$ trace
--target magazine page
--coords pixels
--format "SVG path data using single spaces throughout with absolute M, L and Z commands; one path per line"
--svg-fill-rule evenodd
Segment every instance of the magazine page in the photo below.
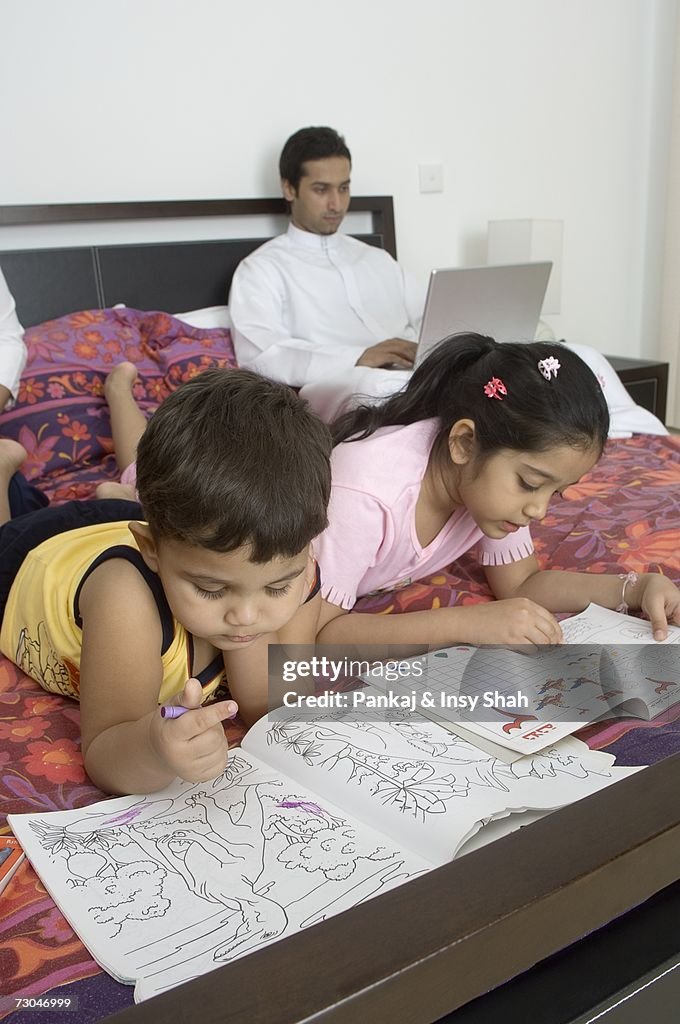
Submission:
M 478 738 L 487 750 L 508 761 L 546 748 L 601 717 L 608 705 L 601 697 L 601 668 L 602 646 L 580 644 L 576 651 L 568 645 L 512 651 L 504 647 L 475 647 L 464 645 L 441 649 L 401 662 L 402 673 L 389 675 L 378 665 L 360 678 L 392 696 L 394 703 L 408 704 L 420 714 L 456 731 L 473 742 Z
M 597 684 L 586 678 L 580 691 L 587 700 L 589 695 L 603 704 L 602 716 L 614 717 L 625 714 L 650 720 L 680 701 L 680 627 L 669 626 L 666 641 L 654 641 L 650 622 L 591 604 L 585 612 L 565 620 L 562 624 L 565 640 L 572 644 L 602 644 L 602 659 Z
M 459 645 L 401 661 L 398 673 L 378 664 L 360 678 L 390 695 L 394 706 L 410 706 L 420 714 L 469 739 L 507 761 L 549 746 L 600 718 L 632 714 L 650 719 L 680 700 L 680 627 L 670 626 L 667 640 L 654 643 L 650 623 L 591 604 L 585 612 L 562 621 L 565 643 L 560 646 L 513 651 L 503 647 Z

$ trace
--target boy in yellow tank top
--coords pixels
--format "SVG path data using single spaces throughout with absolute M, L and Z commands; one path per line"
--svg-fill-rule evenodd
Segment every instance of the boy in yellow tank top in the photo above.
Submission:
M 13 441 L 0 441 L 0 639 L 0 650 L 46 689 L 80 699 L 83 755 L 87 772 L 100 789 L 118 793 L 152 792 L 179 776 L 188 781 L 207 781 L 223 772 L 228 752 L 222 721 L 239 711 L 248 724 L 267 712 L 267 653 L 269 643 L 314 643 L 319 611 L 318 570 L 310 552 L 310 540 L 324 529 L 330 485 L 330 437 L 326 428 L 291 390 L 247 371 L 209 370 L 176 390 L 152 417 L 139 444 L 137 463 L 139 503 L 117 500 L 76 501 L 23 513 L 22 496 L 39 497 L 16 472 L 25 454 Z M 233 700 L 201 706 L 226 674 Z M 161 716 L 158 705 L 167 702 L 189 711 L 174 719 Z

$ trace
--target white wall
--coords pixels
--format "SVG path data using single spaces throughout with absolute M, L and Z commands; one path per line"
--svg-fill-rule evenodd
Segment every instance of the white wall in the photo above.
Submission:
M 661 339 L 660 352 L 661 358 L 670 363 L 667 422 L 680 430 L 680 290 L 677 285 L 680 278 L 680 25 L 676 37 L 676 60 L 673 96 L 673 113 L 670 149 L 666 228 L 662 281 L 663 285 L 661 315 Z
M 660 265 L 663 234 L 677 0 L 344 0 L 340 5 L 243 0 L 0 0 L 2 47 L 0 78 L 5 138 L 14 140 L 0 159 L 1 204 L 278 195 L 276 162 L 283 139 L 302 124 L 329 123 L 345 134 L 354 157 L 353 188 L 356 194 L 394 194 L 400 259 L 422 276 L 433 266 L 485 262 L 486 221 L 497 218 L 540 217 L 563 219 L 565 230 L 561 315 L 550 319 L 558 334 L 620 355 L 657 355 Z M 444 193 L 419 194 L 417 164 L 440 161 L 444 167 Z

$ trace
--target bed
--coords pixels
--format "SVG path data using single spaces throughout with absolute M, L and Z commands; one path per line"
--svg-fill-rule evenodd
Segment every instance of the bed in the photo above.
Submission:
M 269 1024 L 307 1020 L 418 1022 L 483 1020 L 485 1000 L 497 1000 L 495 1013 L 509 1015 L 513 990 L 570 953 L 586 949 L 590 932 L 603 943 L 615 920 L 631 921 L 634 907 L 680 908 L 680 705 L 653 722 L 613 721 L 588 728 L 580 734 L 591 746 L 615 753 L 619 764 L 650 764 L 646 771 L 383 896 L 134 1008 L 131 991 L 103 974 L 78 941 L 29 866 L 24 864 L 2 896 L 0 947 L 5 1015 L 16 1008 L 14 997 L 35 998 L 49 992 L 78 1000 L 78 1021 L 99 1020 L 120 1010 L 120 1021 L 185 1021 L 199 1002 L 203 1019 Z M 243 237 L 104 245 L 96 241 L 67 247 L 11 248 L 2 235 L 44 225 L 198 221 L 219 216 L 226 225 L 246 217 L 283 217 L 282 200 L 238 200 L 186 203 L 140 203 L 0 208 L 0 263 L 16 299 L 30 351 L 17 407 L 2 417 L 0 433 L 20 439 L 29 450 L 28 475 L 56 501 L 90 496 L 97 482 L 116 475 L 102 388 L 106 371 L 123 358 L 133 359 L 141 370 L 137 398 L 150 411 L 176 385 L 209 365 L 236 365 L 227 325 L 214 308 L 225 305 L 230 277 L 239 260 L 267 237 L 268 229 Z M 592 571 L 661 570 L 680 582 L 680 438 L 638 435 L 611 442 L 594 472 L 558 500 L 536 532 L 537 553 L 556 567 L 571 569 L 587 563 Z M 46 693 L 5 659 L 0 661 L 0 787 L 4 830 L 6 814 L 83 806 L 102 796 L 85 776 L 79 753 L 78 705 Z M 362 610 L 380 614 L 489 599 L 486 583 L 471 559 L 443 572 L 389 595 L 364 599 Z M 396 253 L 391 197 L 357 197 L 352 206 L 363 218 L 357 234 Z M 182 319 L 171 314 L 208 307 L 213 313 Z M 230 726 L 230 740 L 239 741 L 239 726 Z M 563 992 L 553 981 L 553 1004 Z

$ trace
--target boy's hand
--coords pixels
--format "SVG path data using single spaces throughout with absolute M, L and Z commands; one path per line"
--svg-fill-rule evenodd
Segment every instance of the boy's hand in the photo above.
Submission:
M 153 715 L 150 726 L 150 741 L 155 752 L 167 765 L 169 771 L 186 781 L 193 782 L 208 781 L 216 777 L 224 771 L 227 760 L 228 745 L 222 724 L 225 719 L 233 718 L 238 713 L 238 705 L 233 701 L 224 701 L 201 708 L 202 689 L 198 679 L 192 678 L 187 681 L 181 694 L 170 705 L 189 709 L 179 718 L 162 717 L 160 711 Z
M 637 598 L 638 606 L 650 620 L 655 641 L 664 641 L 668 635 L 668 623 L 672 622 L 680 627 L 680 590 L 668 579 L 662 575 L 655 573 L 645 573 L 634 587 L 633 600 Z

